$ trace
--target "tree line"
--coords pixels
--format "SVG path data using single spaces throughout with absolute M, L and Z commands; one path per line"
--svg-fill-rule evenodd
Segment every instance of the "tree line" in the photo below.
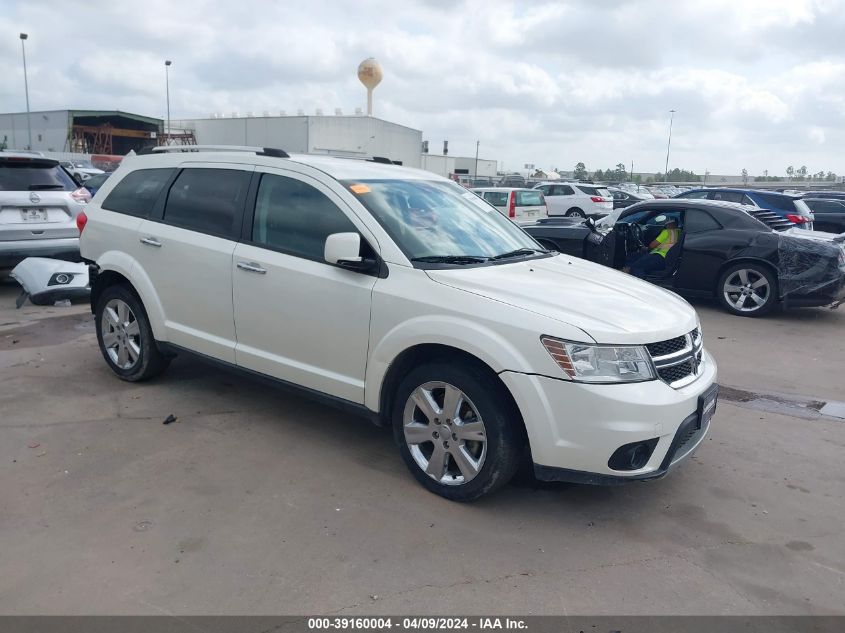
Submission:
M 660 172 L 648 176 L 643 180 L 642 174 L 634 174 L 632 179 L 623 162 L 619 163 L 613 168 L 605 170 L 599 169 L 593 172 L 588 170 L 583 162 L 578 162 L 573 171 L 573 177 L 578 180 L 615 181 L 627 181 L 651 183 L 656 182 L 699 182 L 706 181 L 710 173 L 706 171 L 703 179 L 693 171 L 675 168 L 664 174 Z M 766 182 L 823 181 L 832 182 L 836 180 L 837 176 L 833 171 L 821 171 L 814 173 L 808 173 L 807 167 L 803 165 L 797 169 L 792 166 L 786 167 L 785 176 L 769 175 L 769 170 L 764 170 L 760 176 L 749 176 L 748 171 L 744 168 L 741 173 L 744 182 Z

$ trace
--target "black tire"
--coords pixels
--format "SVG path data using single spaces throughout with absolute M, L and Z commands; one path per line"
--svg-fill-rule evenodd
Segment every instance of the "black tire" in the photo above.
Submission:
M 403 459 L 413 475 L 426 489 L 449 500 L 466 502 L 475 500 L 493 492 L 509 482 L 520 465 L 526 443 L 521 420 L 513 404 L 502 392 L 503 387 L 492 373 L 483 366 L 445 361 L 436 361 L 417 367 L 404 378 L 398 387 L 392 413 L 393 428 Z M 404 413 L 411 394 L 421 386 L 432 383 L 445 383 L 465 394 L 467 407 L 476 409 L 483 425 L 485 444 L 483 461 L 472 478 L 462 483 L 444 484 L 430 476 L 416 460 L 405 436 Z M 481 446 L 479 442 L 457 440 L 452 447 L 453 454 L 463 446 L 470 450 Z M 447 456 L 444 476 L 449 478 L 451 470 L 459 471 L 454 457 Z M 421 452 L 426 450 L 427 443 L 414 446 Z M 415 408 L 412 415 L 419 416 L 422 409 Z M 468 416 L 466 422 L 478 421 L 475 417 Z M 436 449 L 432 438 L 430 451 Z M 458 407 L 458 418 L 462 417 Z
M 777 278 L 766 266 L 749 262 L 742 262 L 729 267 L 720 277 L 715 291 L 717 300 L 726 311 L 737 316 L 752 317 L 760 317 L 771 313 L 778 305 L 778 291 Z M 766 293 L 759 292 L 761 288 L 765 288 Z M 731 292 L 731 288 L 737 288 L 737 292 Z M 742 282 L 743 276 L 749 283 Z M 752 286 L 762 282 L 757 288 Z M 743 301 L 743 291 L 746 295 Z
M 584 218 L 587 216 L 582 209 L 578 208 L 571 208 L 566 212 L 565 217 L 577 217 Z
M 98 299 L 95 311 L 95 324 L 99 347 L 106 362 L 115 374 L 123 380 L 134 382 L 147 380 L 159 375 L 167 369 L 171 359 L 158 349 L 146 312 L 140 299 L 132 289 L 122 284 L 117 284 L 105 288 Z M 131 336 L 138 350 L 136 358 L 130 366 L 122 366 L 115 361 L 104 343 L 104 334 L 103 319 L 105 318 L 106 308 L 113 301 L 123 302 L 131 311 L 130 323 L 137 323 L 137 336 Z

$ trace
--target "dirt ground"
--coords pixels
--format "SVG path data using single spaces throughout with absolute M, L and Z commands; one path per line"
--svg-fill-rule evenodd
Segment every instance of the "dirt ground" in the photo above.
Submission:
M 127 384 L 113 376 L 100 356 L 88 306 L 14 309 L 15 285 L 0 284 L 0 583 L 0 613 L 5 614 L 813 614 L 843 613 L 845 589 L 845 466 L 845 420 L 819 414 L 820 403 L 845 398 L 845 310 L 800 310 L 761 320 L 731 317 L 706 302 L 698 303 L 706 343 L 720 364 L 720 382 L 728 388 L 706 440 L 694 457 L 661 481 L 612 488 L 518 483 L 487 500 L 468 505 L 452 504 L 421 489 L 407 472 L 388 433 L 350 415 L 197 362 L 179 357 L 163 377 L 148 384 Z M 172 413 L 178 421 L 161 424 Z

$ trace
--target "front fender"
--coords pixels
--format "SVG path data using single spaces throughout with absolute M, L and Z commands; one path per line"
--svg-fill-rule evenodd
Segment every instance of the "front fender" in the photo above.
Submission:
M 379 411 L 381 387 L 392 362 L 402 353 L 418 345 L 441 345 L 459 349 L 479 359 L 497 373 L 508 370 L 515 371 L 530 371 L 530 363 L 524 354 L 505 337 L 491 328 L 461 317 L 443 315 L 438 317 L 429 316 L 410 319 L 399 324 L 382 336 L 374 346 L 367 367 L 365 382 L 365 405 L 372 411 Z

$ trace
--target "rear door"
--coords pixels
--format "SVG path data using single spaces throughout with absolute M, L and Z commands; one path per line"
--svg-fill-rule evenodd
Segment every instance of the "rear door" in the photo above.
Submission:
M 235 330 L 232 297 L 232 257 L 239 234 L 253 167 L 248 165 L 215 163 L 185 163 L 170 186 L 166 196 L 161 198 L 150 219 L 143 220 L 138 230 L 138 264 L 152 282 L 163 310 L 168 342 L 231 363 L 235 362 Z
M 542 218 L 548 217 L 545 201 L 542 192 L 535 190 L 516 190 L 514 193 L 516 197 L 515 204 L 515 216 L 514 220 L 518 223 L 532 223 Z
M 0 241 L 13 241 L 76 238 L 79 234 L 74 220 L 84 206 L 72 199 L 71 194 L 77 187 L 68 174 L 60 168 L 57 161 L 40 158 L 16 157 L 4 157 L 0 156 Z
M 565 215 L 568 210 L 572 207 L 575 199 L 575 190 L 569 185 L 554 184 L 556 185 L 547 185 L 548 189 L 543 189 L 548 207 L 548 215 L 553 216 L 557 215 L 560 216 Z

